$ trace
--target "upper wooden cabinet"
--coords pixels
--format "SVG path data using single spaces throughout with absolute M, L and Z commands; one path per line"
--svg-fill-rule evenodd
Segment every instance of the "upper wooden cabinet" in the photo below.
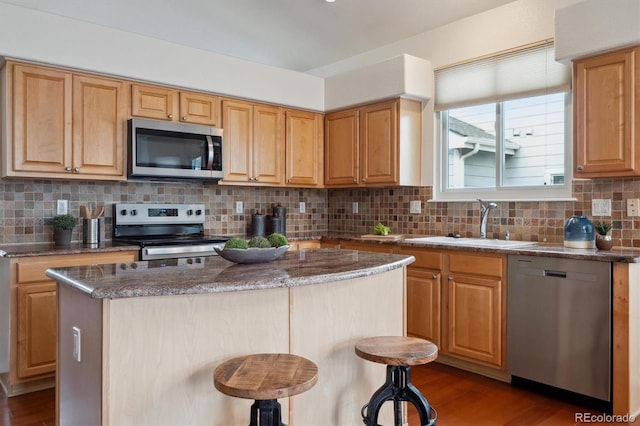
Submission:
M 640 46 L 612 52 L 574 61 L 574 99 L 575 117 L 574 124 L 575 152 L 575 177 L 603 177 L 640 176 Z
M 284 168 L 285 154 L 282 128 L 283 124 L 282 109 L 278 107 L 225 99 L 222 103 L 224 138 L 223 151 L 224 177 L 220 184 L 242 184 L 277 186 L 284 184 Z
M 421 119 L 421 102 L 404 99 L 397 99 L 326 114 L 325 121 L 325 186 L 330 187 L 337 187 L 407 185 L 416 186 L 421 184 Z
M 286 147 L 286 185 L 300 187 L 316 187 L 323 186 L 323 143 L 322 114 L 295 110 L 287 110 L 285 115 L 286 125 L 285 143 Z
M 122 81 L 37 66 L 8 62 L 3 70 L 3 106 L 7 112 L 5 129 L 3 133 L 3 176 L 108 180 L 121 180 L 125 178 L 125 161 L 126 121 L 128 114 L 128 84 Z
M 131 89 L 132 99 L 132 115 L 141 117 L 206 125 L 220 127 L 220 98 L 209 94 L 177 90 L 172 88 L 148 85 L 132 84 Z

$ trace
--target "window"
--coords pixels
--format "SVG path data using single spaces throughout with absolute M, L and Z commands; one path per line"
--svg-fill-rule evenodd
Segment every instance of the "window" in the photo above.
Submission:
M 553 61 L 553 44 L 546 43 L 540 45 L 442 70 L 436 71 L 436 118 L 438 125 L 439 169 L 433 195 L 436 200 L 470 200 L 478 198 L 503 200 L 566 199 L 571 197 L 571 113 L 570 68 Z

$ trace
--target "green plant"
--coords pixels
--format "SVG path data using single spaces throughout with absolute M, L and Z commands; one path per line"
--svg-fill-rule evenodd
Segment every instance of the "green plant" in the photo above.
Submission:
M 247 249 L 248 247 L 247 241 L 245 239 L 237 237 L 233 237 L 226 242 L 224 248 L 226 248 Z
M 597 233 L 601 235 L 607 235 L 610 230 L 611 230 L 613 226 L 612 223 L 608 222 L 599 222 L 599 221 L 594 223 L 594 227 Z
M 58 215 L 54 217 L 51 221 L 52 228 L 56 231 L 71 230 L 75 227 L 76 223 L 76 218 L 67 213 L 63 215 Z
M 289 244 L 289 243 L 287 239 L 283 234 L 277 233 L 273 233 L 267 237 L 272 247 L 279 247 L 284 246 Z
M 271 244 L 268 239 L 262 236 L 255 236 L 250 239 L 249 244 L 248 242 L 249 247 L 260 248 L 271 248 Z
M 379 223 L 374 226 L 373 230 L 373 234 L 376 235 L 380 235 L 384 236 L 388 235 L 391 231 L 391 228 L 381 223 Z

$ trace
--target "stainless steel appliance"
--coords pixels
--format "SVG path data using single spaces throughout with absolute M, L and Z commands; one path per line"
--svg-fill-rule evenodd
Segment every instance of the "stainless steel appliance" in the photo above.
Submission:
M 220 180 L 223 176 L 222 156 L 223 130 L 213 127 L 200 125 L 168 122 L 160 120 L 133 118 L 128 121 L 129 141 L 129 177 Z
M 213 247 L 223 247 L 229 237 L 208 235 L 204 234 L 205 212 L 204 204 L 153 204 L 131 203 L 115 203 L 113 207 L 114 226 L 113 231 L 113 241 L 117 243 L 132 244 L 140 247 L 140 260 L 167 259 L 217 255 Z
M 528 256 L 508 256 L 507 352 L 508 372 L 513 376 L 523 378 L 605 401 L 611 401 L 612 306 L 611 264 L 607 262 Z

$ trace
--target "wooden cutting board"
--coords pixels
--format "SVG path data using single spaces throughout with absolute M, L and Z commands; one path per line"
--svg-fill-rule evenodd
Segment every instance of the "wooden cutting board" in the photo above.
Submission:
M 395 241 L 403 239 L 406 236 L 403 234 L 391 234 L 384 236 L 382 235 L 366 234 L 361 236 L 361 238 L 366 239 L 373 239 L 382 240 Z

